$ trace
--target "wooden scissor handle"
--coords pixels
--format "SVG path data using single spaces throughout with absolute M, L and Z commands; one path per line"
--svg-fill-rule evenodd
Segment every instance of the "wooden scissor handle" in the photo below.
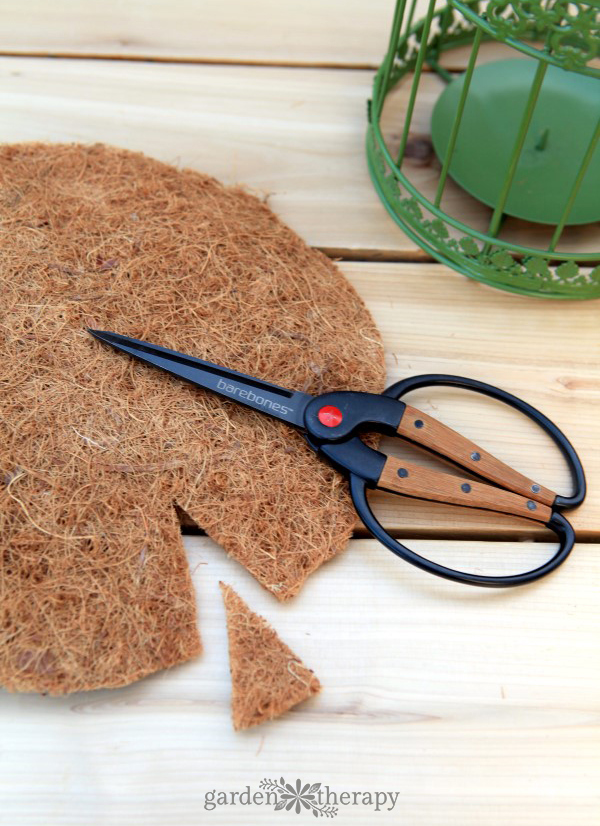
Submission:
M 424 374 L 406 378 L 388 387 L 383 395 L 398 401 L 411 392 L 425 388 L 444 386 L 475 392 L 497 400 L 521 412 L 547 433 L 561 452 L 571 472 L 573 491 L 569 494 L 558 494 L 519 473 L 446 426 L 407 405 L 397 429 L 397 433 L 442 455 L 476 474 L 536 501 L 551 506 L 554 510 L 578 507 L 584 500 L 586 493 L 586 482 L 583 467 L 575 450 L 563 432 L 541 412 L 520 398 L 502 389 L 475 379 L 447 374 Z M 478 454 L 479 459 L 473 459 L 473 454 Z M 418 420 L 422 422 L 422 426 L 417 425 Z
M 407 404 L 396 434 L 449 459 L 475 474 L 491 481 L 510 491 L 517 493 L 528 501 L 532 501 L 551 507 L 556 497 L 556 493 L 513 469 L 485 450 L 441 422 L 419 410 Z M 480 507 L 465 501 L 473 497 L 467 495 L 465 500 L 454 503 Z M 386 480 L 389 481 L 390 473 L 386 473 Z M 527 509 L 536 512 L 528 504 Z M 529 514 L 530 518 L 538 518 L 533 514 Z M 473 483 L 473 494 L 477 484 Z
M 551 517 L 552 512 L 549 506 L 504 489 L 469 479 L 429 469 L 415 463 L 388 456 L 376 486 L 406 496 L 456 505 L 489 510 L 510 514 L 547 523 Z

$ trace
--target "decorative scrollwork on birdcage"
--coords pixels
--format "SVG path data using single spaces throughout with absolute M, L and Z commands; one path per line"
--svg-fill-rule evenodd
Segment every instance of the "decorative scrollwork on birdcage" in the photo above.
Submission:
M 558 64 L 569 70 L 585 67 L 591 60 L 598 56 L 600 49 L 600 23 L 597 3 L 574 3 L 569 0 L 557 0 L 553 4 L 540 0 L 489 0 L 485 10 L 487 19 L 501 38 L 523 38 L 530 40 L 537 38 L 545 38 L 552 54 Z
M 429 0 L 426 16 L 414 22 L 416 0 L 397 0 L 388 53 L 375 78 L 373 99 L 370 103 L 367 154 L 373 182 L 388 211 L 410 238 L 435 258 L 472 278 L 509 291 L 553 298 L 600 298 L 600 252 L 562 250 L 559 244 L 575 197 L 600 136 L 600 123 L 582 158 L 574 190 L 546 248 L 527 246 L 500 237 L 506 200 L 511 184 L 510 176 L 487 232 L 476 229 L 442 209 L 441 200 L 450 167 L 452 148 L 441 167 L 440 179 L 435 197 L 425 195 L 402 169 L 420 79 L 425 70 L 434 70 L 446 83 L 454 78 L 441 59 L 445 53 L 459 46 L 472 46 L 465 74 L 471 78 L 482 43 L 497 41 L 538 62 L 540 85 L 547 65 L 593 78 L 600 84 L 600 71 L 593 61 L 600 52 L 600 5 L 596 2 L 550 0 L 451 0 L 445 5 Z M 381 118 L 386 96 L 401 80 L 412 74 L 413 79 L 407 102 L 399 149 L 396 156 L 384 137 Z M 522 147 L 516 146 L 512 157 L 517 159 Z

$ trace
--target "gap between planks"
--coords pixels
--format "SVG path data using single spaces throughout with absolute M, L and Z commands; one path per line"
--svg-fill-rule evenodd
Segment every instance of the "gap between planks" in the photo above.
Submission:
M 405 263 L 428 264 L 435 263 L 435 259 L 419 248 L 400 252 L 382 249 L 354 249 L 339 247 L 335 248 L 319 246 L 314 246 L 313 249 L 317 249 L 329 258 L 335 261 L 347 263 Z M 398 232 L 403 233 L 399 227 Z
M 549 531 L 527 527 L 522 530 L 517 539 L 514 531 L 505 531 L 492 528 L 487 529 L 463 530 L 450 526 L 430 529 L 422 528 L 399 529 L 387 527 L 386 529 L 391 536 L 402 541 L 416 539 L 448 540 L 484 542 L 510 542 L 521 541 L 545 543 L 552 542 L 554 537 Z M 579 529 L 576 538 L 577 544 L 597 544 L 600 540 L 600 531 L 583 530 Z M 201 528 L 186 521 L 181 521 L 181 536 L 200 537 L 207 536 L 206 532 Z M 371 535 L 365 527 L 359 526 L 354 530 L 350 541 L 357 540 L 372 539 Z
M 138 55 L 131 53 L 112 54 L 108 53 L 65 52 L 49 50 L 0 50 L 0 57 L 29 58 L 67 60 L 87 60 L 169 64 L 174 65 L 194 65 L 277 68 L 338 70 L 343 71 L 378 71 L 380 62 L 355 62 L 331 61 L 243 59 L 183 56 L 173 57 L 157 55 Z M 462 73 L 465 67 L 459 60 L 456 64 L 446 61 L 443 68 L 452 73 Z M 422 72 L 433 73 L 434 69 L 425 63 Z
M 146 55 L 98 53 L 48 51 L 10 50 L 0 50 L 0 57 L 35 58 L 46 59 L 116 61 L 150 63 L 159 63 L 179 65 L 199 65 L 280 68 L 351 70 L 361 71 L 368 70 L 376 71 L 379 67 L 378 63 L 364 62 L 274 60 L 270 61 L 255 59 L 202 58 L 189 56 L 174 57 Z M 424 71 L 433 71 L 430 67 L 425 66 Z M 458 67 L 455 71 L 461 71 Z

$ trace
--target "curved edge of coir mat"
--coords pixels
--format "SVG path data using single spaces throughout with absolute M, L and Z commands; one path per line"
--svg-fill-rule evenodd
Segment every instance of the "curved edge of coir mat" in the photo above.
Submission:
M 16 144 L 0 148 L 1 289 L 0 500 L 0 683 L 10 689 L 58 693 L 124 684 L 199 653 L 193 586 L 172 507 L 175 502 L 281 601 L 295 595 L 308 575 L 347 544 L 355 519 L 345 483 L 290 427 L 201 391 L 98 344 L 84 330 L 89 326 L 148 340 L 288 387 L 313 393 L 341 389 L 381 391 L 384 379 L 381 337 L 363 303 L 332 262 L 308 246 L 254 196 L 191 170 L 182 171 L 139 154 L 102 145 Z

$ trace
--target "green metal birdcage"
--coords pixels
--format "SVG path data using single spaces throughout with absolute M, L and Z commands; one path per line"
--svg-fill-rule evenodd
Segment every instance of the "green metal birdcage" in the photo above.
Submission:
M 600 0 L 475 0 L 428 0 L 424 17 L 415 21 L 418 0 L 397 0 L 388 51 L 376 77 L 368 116 L 367 155 L 373 182 L 388 211 L 409 237 L 434 258 L 468 276 L 504 290 L 549 298 L 600 298 L 600 60 Z M 432 149 L 426 176 L 414 159 L 414 142 L 429 145 Z M 394 97 L 402 96 L 402 114 L 394 114 Z M 459 58 L 463 59 L 464 72 L 456 74 Z

